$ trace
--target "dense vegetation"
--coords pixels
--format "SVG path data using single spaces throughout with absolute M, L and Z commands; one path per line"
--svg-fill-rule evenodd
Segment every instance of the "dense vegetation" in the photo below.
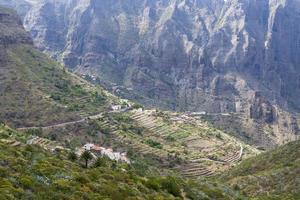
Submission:
M 257 156 L 244 161 L 219 179 L 223 181 L 225 180 L 235 188 L 242 191 L 249 196 L 258 199 L 279 199 L 277 200 L 286 199 L 284 200 L 293 199 L 300 199 L 300 141 L 296 141 L 287 144 L 277 149 Z
M 22 142 L 22 134 L 1 125 L 0 130 L 0 154 L 1 158 L 0 165 L 0 199 L 6 200 L 13 199 L 111 199 L 115 200 L 130 199 L 181 199 L 184 197 L 191 199 L 238 199 L 238 193 L 231 190 L 221 185 L 204 182 L 200 184 L 193 181 L 189 181 L 173 176 L 161 176 L 157 174 L 151 174 L 145 170 L 143 175 L 138 175 L 139 165 L 138 163 L 131 165 L 116 163 L 106 158 L 97 159 L 94 164 L 90 162 L 89 168 L 84 168 L 84 161 L 69 153 L 62 151 L 57 151 L 53 153 L 48 152 L 35 145 L 26 145 L 23 143 L 19 146 L 12 147 L 6 141 L 20 139 Z

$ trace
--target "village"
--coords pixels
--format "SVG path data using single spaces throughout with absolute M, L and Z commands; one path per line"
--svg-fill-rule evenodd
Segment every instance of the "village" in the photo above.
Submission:
M 86 151 L 90 152 L 94 160 L 95 160 L 99 157 L 101 157 L 105 156 L 111 160 L 116 160 L 114 161 L 130 164 L 130 161 L 128 157 L 126 152 L 119 152 L 113 151 L 113 149 L 112 148 L 108 148 L 102 147 L 92 143 L 88 143 L 80 147 L 75 149 L 75 154 L 79 157 Z M 53 141 L 43 138 L 37 136 L 30 139 L 26 142 L 29 145 L 37 145 L 53 153 L 63 150 L 70 152 L 71 152 L 71 150 L 60 145 Z
M 83 146 L 84 147 L 78 148 L 76 151 L 76 153 L 79 157 L 85 151 L 89 151 L 95 159 L 98 157 L 106 156 L 107 157 L 112 160 L 125 163 L 130 164 L 130 160 L 128 159 L 127 154 L 126 152 L 116 152 L 111 148 L 106 148 L 90 143 L 88 143 Z

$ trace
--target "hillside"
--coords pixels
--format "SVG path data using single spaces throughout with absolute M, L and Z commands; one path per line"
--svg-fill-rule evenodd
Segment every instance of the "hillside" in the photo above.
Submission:
M 170 176 L 159 176 L 153 173 L 147 173 L 144 168 L 139 169 L 138 165 L 129 166 L 125 164 L 117 164 L 109 160 L 102 158 L 100 165 L 85 169 L 80 160 L 72 161 L 68 159 L 68 153 L 64 151 L 57 151 L 50 153 L 35 145 L 26 145 L 22 142 L 27 138 L 22 134 L 1 125 L 0 128 L 0 154 L 1 158 L 0 167 L 0 199 L 6 200 L 21 199 L 107 199 L 115 200 L 128 199 L 144 200 L 163 199 L 169 200 L 176 199 L 190 199 L 194 200 L 205 199 L 215 199 L 232 200 L 241 197 L 238 193 L 223 185 L 206 182 L 201 184 L 193 181 L 184 180 L 178 177 Z M 143 171 L 142 176 L 138 171 Z
M 78 119 L 81 119 L 81 117 L 99 113 L 109 106 L 109 101 L 113 102 L 113 96 L 108 99 L 101 88 L 93 87 L 83 80 L 71 74 L 58 64 L 47 57 L 45 54 L 41 53 L 32 46 L 32 41 L 30 37 L 24 30 L 20 19 L 14 11 L 0 8 L 0 43 L 1 47 L 0 52 L 1 67 L 0 82 L 0 121 L 6 122 L 16 127 L 48 125 L 61 122 L 66 122 Z
M 219 179 L 230 184 L 237 189 L 251 197 L 254 197 L 258 199 L 287 199 L 300 199 L 300 150 L 300 141 L 295 141 L 280 147 L 275 150 L 262 154 L 244 161 L 224 175 Z

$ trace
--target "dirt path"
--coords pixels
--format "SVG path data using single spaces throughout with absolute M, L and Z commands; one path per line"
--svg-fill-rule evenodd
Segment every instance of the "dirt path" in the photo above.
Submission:
M 40 127 L 36 126 L 28 127 L 17 128 L 17 130 L 24 131 L 24 130 L 35 129 L 39 129 L 46 130 L 54 128 L 65 127 L 65 126 L 74 124 L 81 123 L 85 122 L 88 118 L 83 118 L 85 119 L 82 119 L 74 121 L 66 122 L 52 125 L 48 126 Z M 92 118 L 95 119 L 97 118 Z
M 241 159 L 243 154 L 243 150 L 244 150 L 242 145 L 240 145 L 239 159 L 240 161 Z
M 100 113 L 95 115 L 93 115 L 89 116 L 82 119 L 68 122 L 61 123 L 47 126 L 37 127 L 39 126 L 25 127 L 17 128 L 17 130 L 22 131 L 28 130 L 31 129 L 37 129 L 48 130 L 50 129 L 64 127 L 68 125 L 74 125 L 72 124 L 82 123 L 90 119 L 94 120 L 97 119 L 101 118 L 103 116 L 103 112 Z M 110 111 L 107 113 L 115 113 L 124 112 L 128 110 L 130 108 L 126 108 L 124 109 L 123 109 L 115 111 Z

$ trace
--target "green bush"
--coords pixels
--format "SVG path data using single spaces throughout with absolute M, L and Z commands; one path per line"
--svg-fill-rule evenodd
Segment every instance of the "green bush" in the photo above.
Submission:
M 76 153 L 74 152 L 70 152 L 68 155 L 68 159 L 71 161 L 76 161 L 78 158 Z
M 171 177 L 167 177 L 163 179 L 161 183 L 163 189 L 164 189 L 175 196 L 176 197 L 181 197 L 181 189 L 177 182 L 175 178 Z
M 161 188 L 161 184 L 159 180 L 160 179 L 158 179 L 154 177 L 150 177 L 146 182 L 145 184 L 148 188 L 153 189 L 157 191 Z
M 94 165 L 94 167 L 107 167 L 108 163 L 107 164 L 107 159 L 103 157 L 98 157 L 95 162 Z
M 146 140 L 146 144 L 147 144 L 152 147 L 155 148 L 162 149 L 163 148 L 161 144 L 161 143 L 155 141 L 151 139 L 147 139 L 149 140 Z
M 29 189 L 31 188 L 34 187 L 34 183 L 32 179 L 32 177 L 28 176 L 23 176 L 21 177 L 20 178 L 20 184 L 24 187 L 22 188 Z

